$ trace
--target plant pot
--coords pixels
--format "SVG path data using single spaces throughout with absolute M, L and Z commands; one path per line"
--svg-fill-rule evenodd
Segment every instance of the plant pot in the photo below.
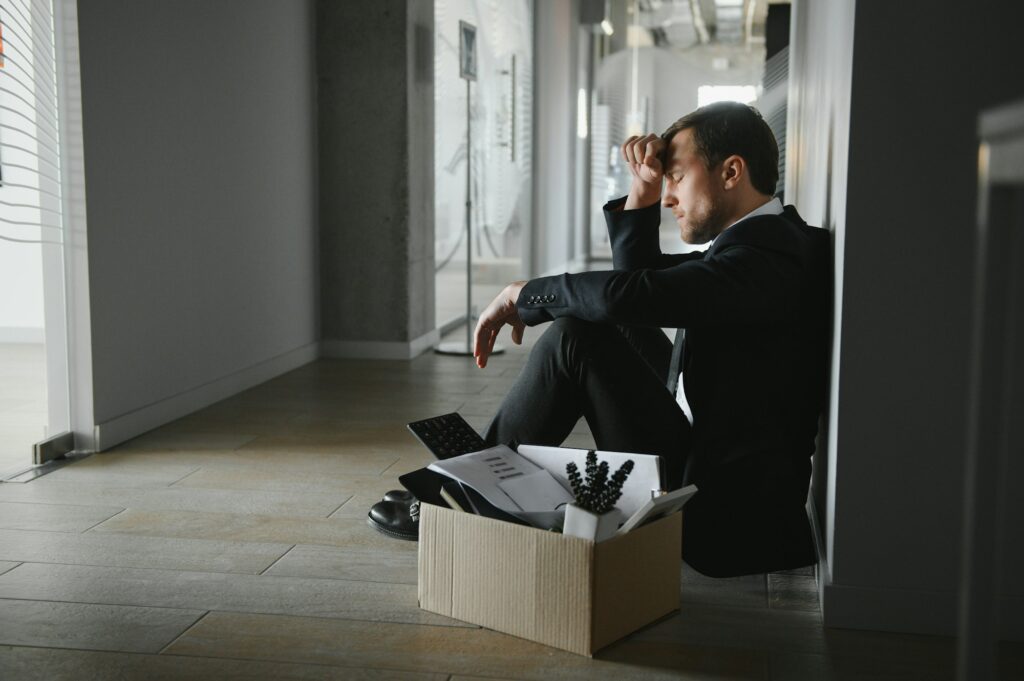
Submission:
M 563 530 L 563 534 L 578 537 L 596 542 L 600 542 L 610 538 L 614 535 L 617 529 L 617 515 L 614 510 L 601 515 L 595 514 L 570 503 L 566 508 Z

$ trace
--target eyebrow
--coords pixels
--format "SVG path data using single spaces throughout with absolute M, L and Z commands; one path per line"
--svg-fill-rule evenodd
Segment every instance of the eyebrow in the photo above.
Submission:
M 666 176 L 670 176 L 683 173 L 683 168 L 678 164 L 674 164 L 667 167 L 663 174 Z

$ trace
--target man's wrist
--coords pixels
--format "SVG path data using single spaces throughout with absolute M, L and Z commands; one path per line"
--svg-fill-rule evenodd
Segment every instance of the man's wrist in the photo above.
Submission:
M 521 294 L 522 290 L 528 282 L 528 280 L 518 280 L 510 283 L 507 287 L 509 298 L 513 305 L 517 305 Z
M 654 185 L 645 183 L 640 183 L 634 182 L 631 187 L 625 203 L 623 207 L 624 210 L 631 210 L 648 207 L 661 201 L 661 184 Z

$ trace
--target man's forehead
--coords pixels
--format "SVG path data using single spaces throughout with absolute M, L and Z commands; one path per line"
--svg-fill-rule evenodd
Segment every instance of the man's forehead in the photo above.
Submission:
M 692 132 L 690 129 L 684 129 L 675 134 L 670 141 L 665 154 L 666 170 L 671 170 L 677 167 L 683 167 L 689 164 L 692 160 L 696 151 L 694 144 Z

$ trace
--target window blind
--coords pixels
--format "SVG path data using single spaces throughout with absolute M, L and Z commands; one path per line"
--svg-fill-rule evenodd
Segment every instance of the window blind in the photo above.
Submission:
M 57 100 L 53 9 L 50 0 L 0 0 L 0 241 L 10 244 L 62 244 L 59 126 Z

